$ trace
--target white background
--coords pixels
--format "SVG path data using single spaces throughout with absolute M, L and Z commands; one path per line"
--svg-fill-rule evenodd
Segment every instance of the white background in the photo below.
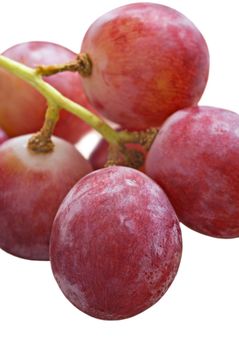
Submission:
M 80 312 L 67 301 L 59 289 L 54 279 L 48 262 L 34 262 L 16 258 L 0 250 L 0 350 L 6 350 L 89 349 L 120 350 L 124 349 L 199 350 L 239 350 L 239 239 L 229 240 L 221 240 L 203 236 L 182 226 L 184 248 L 180 270 L 172 286 L 166 294 L 157 304 L 141 314 L 128 320 L 118 321 L 103 321 L 92 318 Z M 129 2 L 116 0 L 57 1 L 0 0 L 1 19 L 0 24 L 0 52 L 17 43 L 33 40 L 42 40 L 55 42 L 68 47 L 74 51 L 79 51 L 83 35 L 90 24 L 104 12 Z M 162 0 L 163 4 L 173 7 L 185 14 L 196 24 L 205 37 L 209 47 L 211 58 L 211 67 L 208 85 L 200 104 L 222 107 L 239 112 L 239 95 L 238 91 L 239 63 L 238 37 L 239 27 L 237 0 L 224 1 Z M 94 138 L 85 140 L 81 145 L 84 155 L 89 152 Z

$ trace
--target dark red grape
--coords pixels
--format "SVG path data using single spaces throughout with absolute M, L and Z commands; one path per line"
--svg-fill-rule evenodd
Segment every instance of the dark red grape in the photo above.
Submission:
M 89 315 L 103 319 L 121 319 L 133 316 L 145 310 L 159 300 L 171 284 L 177 272 L 181 256 L 181 235 L 178 220 L 172 207 L 165 194 L 157 184 L 141 172 L 127 167 L 113 166 L 93 172 L 79 181 L 68 194 L 59 209 L 53 224 L 50 247 L 50 259 L 54 275 L 61 289 L 67 298 L 78 308 Z

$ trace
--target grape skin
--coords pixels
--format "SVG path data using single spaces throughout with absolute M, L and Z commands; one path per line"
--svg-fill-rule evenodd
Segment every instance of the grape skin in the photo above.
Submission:
M 160 126 L 169 115 L 179 109 L 197 104 L 205 88 L 208 77 L 209 65 L 209 56 L 206 43 L 201 34 L 191 21 L 175 10 L 163 5 L 148 3 L 136 3 L 117 8 L 102 16 L 90 26 L 83 40 L 81 51 L 89 54 L 93 65 L 92 75 L 83 80 L 83 85 L 87 96 L 92 105 L 104 116 L 110 120 L 119 124 L 124 128 L 137 130 Z
M 91 164 L 93 169 L 96 170 L 100 169 L 104 167 L 107 161 L 108 157 L 109 146 L 108 142 L 104 139 L 102 138 L 96 145 L 94 149 L 92 151 L 89 157 L 89 161 Z
M 7 71 L 0 69 L 0 125 L 7 133 L 10 137 L 21 135 L 38 131 L 42 127 L 47 106 L 45 98 L 40 95 L 32 86 Z M 47 42 L 26 42 L 14 46 L 5 51 L 3 55 L 14 60 L 33 68 L 39 65 L 47 65 L 65 63 L 76 58 L 76 54 L 64 47 L 59 45 Z M 92 109 L 83 91 L 80 75 L 78 73 L 64 72 L 44 79 L 63 94 L 65 96 L 89 109 Z M 75 144 L 91 128 L 78 118 L 63 109 L 60 113 L 60 119 L 55 129 L 54 134 Z
M 9 140 L 3 143 L 0 148 L 0 247 L 6 251 L 16 256 L 28 259 L 39 260 L 49 260 L 49 240 L 52 224 L 57 210 L 65 196 L 74 184 L 83 176 L 92 170 L 91 166 L 81 155 L 72 144 L 53 136 L 53 141 L 55 145 L 54 151 L 47 154 L 35 154 L 26 147 L 30 135 L 24 135 Z
M 159 300 L 171 284 L 176 274 L 180 262 L 182 246 L 180 229 L 177 217 L 164 192 L 149 178 L 139 171 L 129 168 L 117 166 L 113 166 L 93 172 L 79 181 L 68 194 L 59 209 L 53 224 L 50 246 L 50 257 L 53 273 L 61 289 L 67 298 L 80 310 L 96 318 L 112 320 L 130 317 L 143 311 Z
M 181 222 L 194 230 L 214 237 L 227 238 L 239 237 L 239 162 L 239 117 L 235 112 L 213 107 L 194 107 L 176 112 L 168 119 L 160 130 L 148 154 L 146 162 L 146 173 L 164 188 Z
M 8 137 L 4 131 L 0 128 L 0 144 L 1 144 L 8 139 Z

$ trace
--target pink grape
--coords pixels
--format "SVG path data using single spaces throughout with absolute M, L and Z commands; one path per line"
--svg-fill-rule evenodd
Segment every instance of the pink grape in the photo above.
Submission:
M 230 111 L 213 107 L 194 107 L 176 112 L 168 119 L 160 130 L 148 154 L 146 162 L 146 173 L 162 186 L 168 195 L 181 222 L 194 230 L 214 237 L 231 238 L 239 236 L 239 162 L 239 115 Z
M 127 167 L 113 166 L 93 172 L 79 181 L 68 194 L 59 209 L 53 224 L 50 246 L 50 257 L 53 273 L 61 289 L 67 298 L 80 310 L 94 317 L 108 320 L 128 318 L 145 310 L 159 300 L 171 284 L 176 274 L 180 262 L 182 246 L 180 229 L 177 217 L 171 205 L 162 189 L 148 177 L 139 171 Z
M 0 128 L 0 144 L 1 144 L 8 139 L 8 137 L 4 131 Z
M 11 137 L 38 131 L 42 126 L 47 105 L 45 99 L 32 87 L 21 79 L 0 68 L 0 125 L 7 133 Z M 64 47 L 59 45 L 47 42 L 26 42 L 12 47 L 3 53 L 3 55 L 14 60 L 33 68 L 39 65 L 47 65 L 64 63 L 76 58 L 76 54 Z M 83 91 L 82 86 L 81 79 L 78 73 L 64 72 L 44 79 L 58 90 L 65 96 L 89 109 L 92 109 Z M 77 142 L 90 128 L 82 121 L 63 109 L 60 114 L 60 120 L 57 125 L 54 134 L 73 143 Z
M 53 140 L 55 147 L 53 152 L 45 154 L 37 154 L 29 150 L 26 145 L 30 135 L 24 135 L 9 140 L 3 143 L 0 148 L 0 247 L 6 251 L 16 256 L 28 259 L 41 260 L 49 260 L 49 240 L 52 224 L 56 213 L 64 197 L 75 183 L 83 176 L 92 170 L 89 164 L 76 149 L 73 145 L 61 139 L 54 137 Z
M 208 77 L 209 65 L 209 57 L 207 45 L 202 35 L 192 22 L 180 13 L 173 9 L 159 4 L 147 3 L 136 3 L 117 8 L 97 19 L 89 28 L 83 40 L 81 51 L 88 53 L 93 65 L 92 75 L 83 80 L 83 85 L 90 102 L 102 115 L 126 128 L 133 129 L 144 129 L 150 127 L 158 127 L 171 114 L 179 109 L 197 104 L 205 88 Z

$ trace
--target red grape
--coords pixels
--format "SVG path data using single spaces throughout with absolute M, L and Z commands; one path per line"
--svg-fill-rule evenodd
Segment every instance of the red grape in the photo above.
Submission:
M 222 109 L 210 107 L 192 107 L 175 113 L 164 124 L 154 142 L 146 160 L 146 173 L 162 186 L 168 195 L 180 220 L 189 227 L 197 231 L 214 237 L 231 238 L 239 236 L 239 162 L 239 116 L 235 113 Z
M 104 15 L 94 22 L 88 30 L 84 38 L 81 51 L 88 53 L 93 65 L 92 75 L 83 80 L 83 85 L 87 96 L 94 107 L 107 118 L 129 129 L 144 129 L 150 127 L 160 126 L 169 115 L 179 109 L 197 104 L 205 88 L 208 77 L 209 65 L 209 56 L 206 42 L 194 24 L 182 14 L 171 8 L 162 5 L 150 3 L 137 3 L 120 7 Z
M 108 143 L 105 139 L 102 138 L 95 147 L 91 153 L 89 157 L 89 160 L 94 170 L 100 169 L 104 167 L 108 159 L 109 144 Z
M 11 254 L 28 259 L 45 260 L 49 259 L 49 238 L 54 217 L 61 202 L 73 185 L 83 176 L 91 171 L 91 166 L 81 155 L 72 144 L 53 136 L 53 141 L 55 145 L 54 151 L 46 154 L 37 154 L 29 150 L 26 145 L 30 135 L 24 135 L 9 140 L 3 143 L 0 148 L 0 247 Z
M 45 99 L 32 87 L 21 79 L 0 68 L 0 126 L 6 131 L 9 136 L 15 136 L 35 132 L 39 130 L 43 123 L 47 105 Z M 27 42 L 12 47 L 3 53 L 3 55 L 14 60 L 34 68 L 38 65 L 47 65 L 64 63 L 71 60 L 75 59 L 76 54 L 66 48 L 56 44 L 45 42 Z M 65 96 L 89 109 L 92 109 L 82 89 L 81 79 L 78 73 L 64 72 L 44 79 L 58 90 Z M 63 109 L 60 113 L 61 117 L 56 127 L 54 134 L 67 140 L 73 143 L 77 142 L 90 128 L 82 121 Z
M 174 279 L 180 262 L 182 245 L 180 227 L 174 211 L 165 194 L 157 184 L 144 174 L 136 170 L 125 167 L 113 166 L 93 172 L 79 181 L 68 194 L 59 209 L 54 221 L 50 244 L 50 258 L 54 275 L 61 289 L 67 298 L 78 308 L 91 316 L 103 319 L 121 319 L 133 316 L 149 307 L 159 300 L 166 291 Z
M 8 139 L 8 137 L 4 131 L 0 128 L 0 144 L 1 144 Z

